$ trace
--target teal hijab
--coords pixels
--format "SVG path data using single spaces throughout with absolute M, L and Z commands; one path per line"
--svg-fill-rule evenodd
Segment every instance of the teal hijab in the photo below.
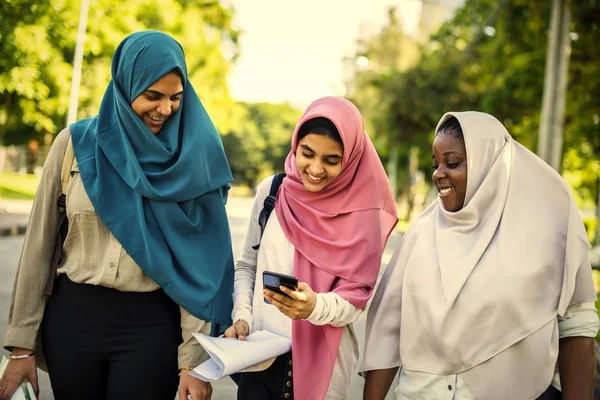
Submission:
M 76 122 L 69 127 L 83 185 L 101 220 L 142 270 L 163 288 L 172 299 L 197 318 L 223 324 L 231 323 L 233 276 L 233 260 L 229 227 L 225 207 L 227 193 L 232 177 L 219 134 L 188 79 L 183 50 L 177 41 L 162 32 L 146 31 L 132 34 L 120 43 L 112 59 L 112 78 L 105 93 L 97 116 Z M 179 109 L 166 121 L 158 135 L 153 134 L 129 105 L 151 85 L 166 74 L 176 70 L 182 78 L 184 90 Z

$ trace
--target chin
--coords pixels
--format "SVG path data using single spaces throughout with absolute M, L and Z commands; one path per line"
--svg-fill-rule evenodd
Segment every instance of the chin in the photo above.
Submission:
M 303 181 L 303 184 L 306 190 L 310 192 L 319 192 L 325 188 L 326 186 L 326 184 L 322 184 L 316 185 Z
M 445 209 L 450 212 L 457 212 L 461 210 L 462 208 L 463 207 L 459 206 L 452 204 L 454 205 L 448 206 L 444 206 Z

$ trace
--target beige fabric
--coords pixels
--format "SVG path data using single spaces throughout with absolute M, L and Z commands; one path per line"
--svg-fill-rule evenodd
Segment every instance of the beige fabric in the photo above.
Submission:
M 61 171 L 66 148 L 70 139 L 70 134 L 66 128 L 57 136 L 46 161 L 41 181 L 33 206 L 15 281 L 9 315 L 9 324 L 4 343 L 5 348 L 20 347 L 34 349 L 45 307 L 44 285 L 48 276 L 56 238 L 58 219 L 56 202 L 61 192 Z M 86 193 L 75 161 L 71 167 L 71 177 L 67 190 L 67 216 L 69 220 L 69 229 L 64 245 L 64 259 L 58 270 L 58 274 L 65 274 L 76 283 L 99 285 L 123 291 L 146 292 L 157 290 L 159 286 L 142 271 L 100 220 Z M 197 365 L 208 357 L 193 337 L 192 332 L 210 333 L 210 323 L 197 319 L 181 308 L 181 321 L 183 342 L 180 346 L 178 360 L 180 367 Z
M 464 209 L 454 213 L 446 211 L 439 200 L 426 209 L 405 235 L 383 278 L 369 311 L 364 370 L 387 368 L 401 365 L 407 369 L 443 375 L 470 371 L 462 376 L 477 398 L 493 399 L 500 383 L 519 389 L 520 398 L 532 398 L 550 384 L 557 354 L 557 316 L 564 314 L 569 304 L 595 301 L 595 296 L 587 254 L 589 245 L 583 224 L 568 186 L 560 176 L 535 155 L 512 139 L 500 122 L 485 113 L 467 112 L 446 114 L 439 123 L 452 115 L 458 118 L 464 133 L 468 167 L 467 192 Z

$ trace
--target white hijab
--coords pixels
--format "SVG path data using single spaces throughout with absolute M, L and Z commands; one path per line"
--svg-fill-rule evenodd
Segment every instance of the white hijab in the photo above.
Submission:
M 595 301 L 594 287 L 588 284 L 577 285 L 579 267 L 586 262 L 589 245 L 584 227 L 569 187 L 560 176 L 539 158 L 514 140 L 498 120 L 487 114 L 477 112 L 445 113 L 438 126 L 452 116 L 457 117 L 463 132 L 467 156 L 467 188 L 464 207 L 456 212 L 445 211 L 440 199 L 425 210 L 405 235 L 384 276 L 375 296 L 368 315 L 366 346 L 363 371 L 400 366 L 407 369 L 442 375 L 467 372 L 463 377 L 476 398 L 494 399 L 494 389 L 502 399 L 507 393 L 498 390 L 497 384 L 514 386 L 520 398 L 532 398 L 550 384 L 557 357 L 557 315 L 562 315 L 570 303 Z M 510 382 L 497 382 L 503 375 Z M 589 268 L 581 273 L 591 275 Z

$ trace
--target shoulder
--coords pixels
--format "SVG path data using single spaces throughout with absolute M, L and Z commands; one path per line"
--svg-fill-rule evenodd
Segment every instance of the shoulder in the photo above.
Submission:
M 275 177 L 275 174 L 264 179 L 257 185 L 256 192 L 256 200 L 261 199 L 263 200 L 269 195 L 272 183 Z
M 408 230 L 403 236 L 403 242 L 410 242 L 415 240 L 419 237 L 421 233 L 431 230 L 431 226 L 430 222 L 432 217 L 433 219 L 437 212 L 438 202 L 434 201 L 412 222 Z
M 256 191 L 254 199 L 254 203 L 252 211 L 252 216 L 257 219 L 259 214 L 263 207 L 265 199 L 269 195 L 272 182 L 273 182 L 274 175 L 266 178 L 259 183 L 256 187 Z
M 46 160 L 46 165 L 58 165 L 56 166 L 62 165 L 62 160 L 64 156 L 67 146 L 71 136 L 68 126 L 58 133 L 52 145 Z

